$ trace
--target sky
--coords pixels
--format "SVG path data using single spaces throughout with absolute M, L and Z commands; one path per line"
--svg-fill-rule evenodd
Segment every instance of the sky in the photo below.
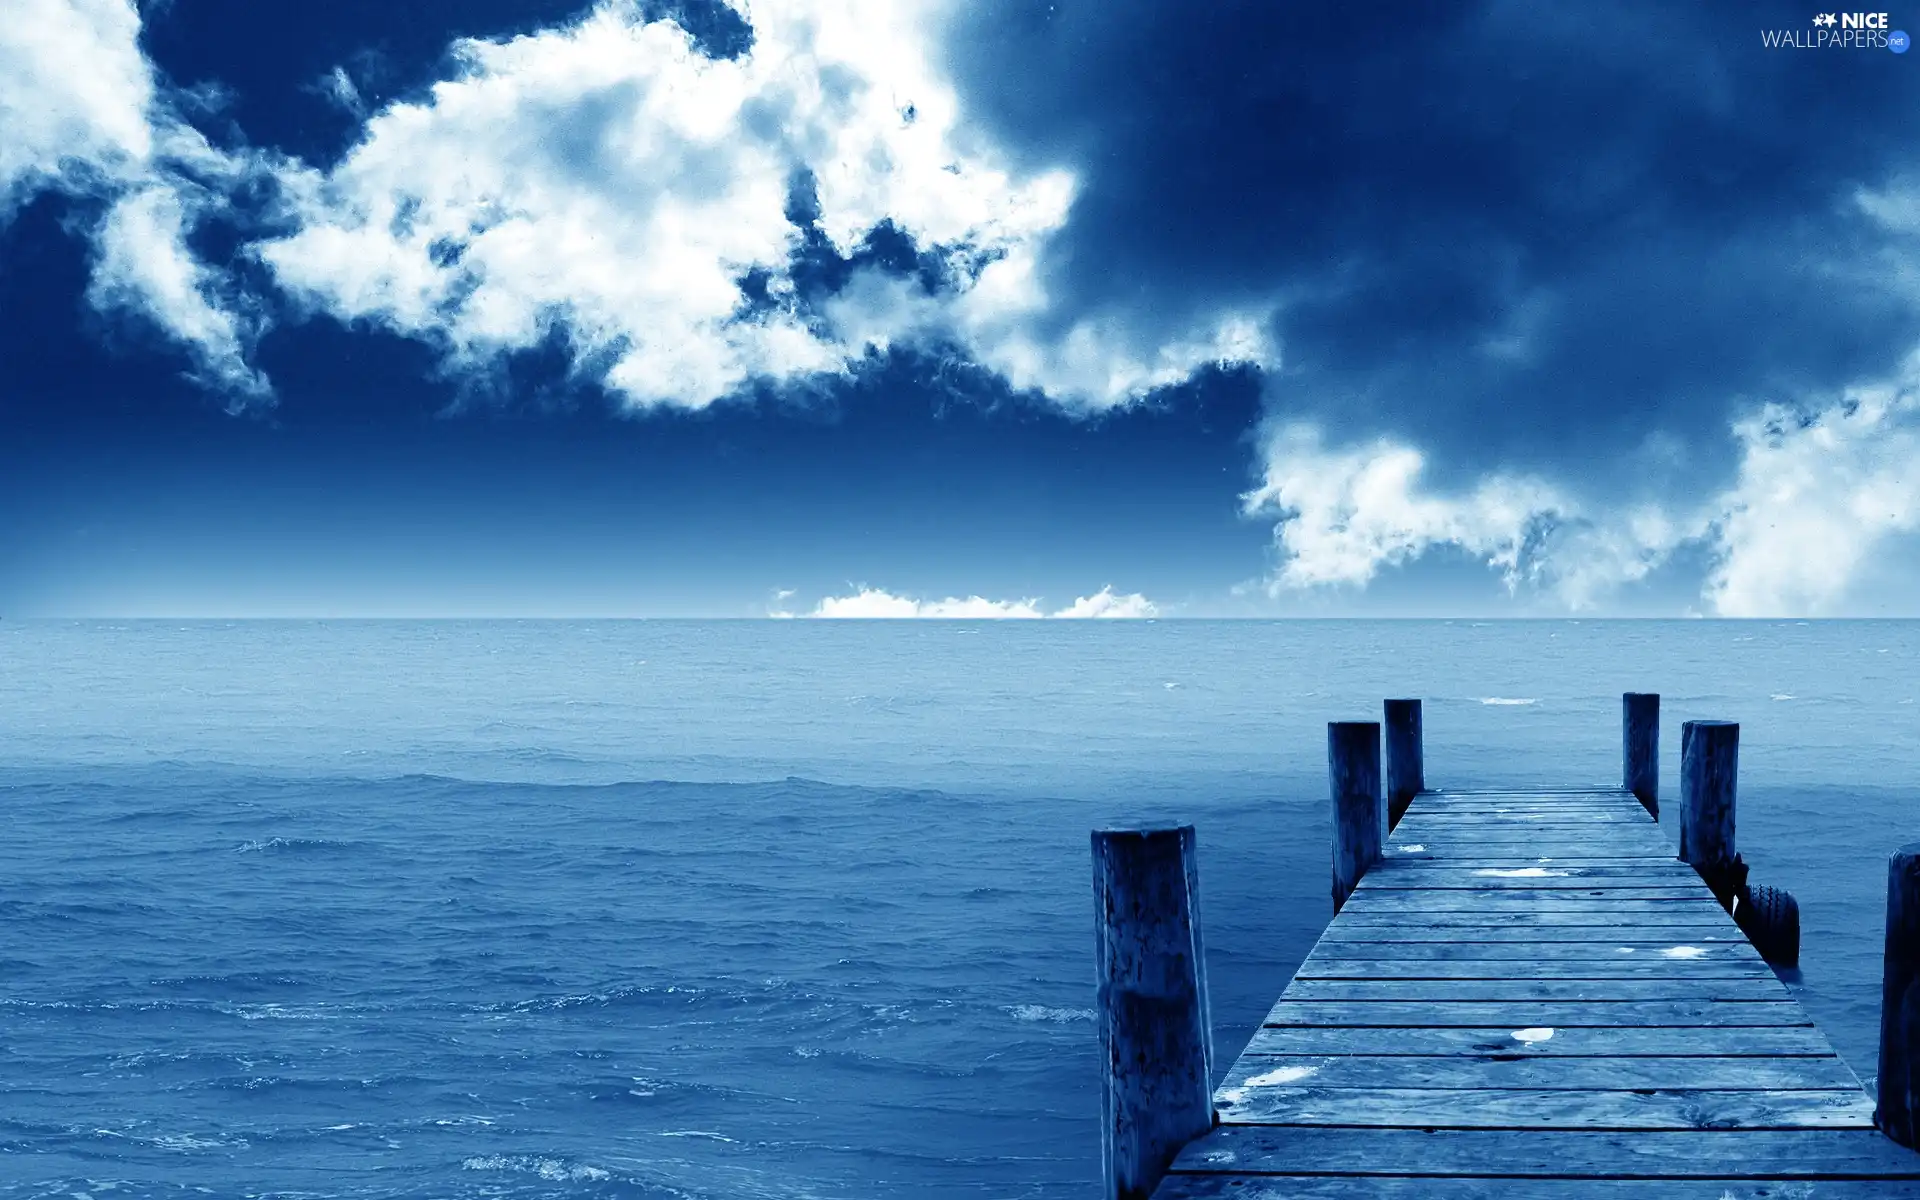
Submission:
M 1920 11 L 1856 16 L 1779 3 L 1147 3 L 1140 0 L 346 0 L 300 7 L 242 0 L 13 0 L 0 30 L 0 616 L 1723 616 L 1920 616 L 1920 55 L 1903 52 Z

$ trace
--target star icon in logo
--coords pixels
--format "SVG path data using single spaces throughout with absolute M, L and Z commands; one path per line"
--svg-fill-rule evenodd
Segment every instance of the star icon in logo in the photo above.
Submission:
M 1811 21 L 1815 26 L 1830 27 L 1837 23 L 1836 15 L 1832 13 L 1822 13 L 1815 16 Z

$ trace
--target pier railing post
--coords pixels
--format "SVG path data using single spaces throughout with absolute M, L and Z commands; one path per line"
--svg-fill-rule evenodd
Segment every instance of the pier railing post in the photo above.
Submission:
M 1875 1123 L 1892 1141 L 1920 1150 L 1920 842 L 1902 847 L 1890 857 L 1884 951 L 1882 1002 Z
M 1332 847 L 1332 896 L 1336 914 L 1369 867 L 1383 856 L 1385 814 L 1381 783 L 1381 726 L 1372 722 L 1334 722 L 1328 724 L 1328 757 L 1333 830 Z
M 1390 833 L 1407 810 L 1414 798 L 1424 787 L 1422 709 L 1420 699 L 1386 699 L 1384 705 L 1386 794 L 1387 804 L 1387 829 Z
M 1735 849 L 1735 814 L 1739 726 L 1735 722 L 1705 720 L 1684 722 L 1682 729 L 1681 804 L 1678 857 L 1693 866 L 1726 907 L 1746 886 L 1746 868 Z
M 1657 820 L 1659 815 L 1658 796 L 1659 759 L 1658 752 L 1660 699 L 1658 694 L 1623 693 L 1623 716 L 1622 787 L 1631 792 Z
M 1103 1056 L 1103 1200 L 1147 1200 L 1182 1146 L 1213 1128 L 1211 1023 L 1201 927 L 1194 827 L 1184 825 L 1093 831 L 1092 842 L 1096 919 L 1099 1029 Z

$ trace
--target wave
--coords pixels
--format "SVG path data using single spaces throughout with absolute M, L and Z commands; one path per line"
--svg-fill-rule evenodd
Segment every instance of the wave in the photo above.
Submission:
M 1044 1006 L 1035 1004 L 1004 1006 L 1002 1010 L 1018 1021 L 1028 1022 L 1065 1023 L 1094 1020 L 1097 1015 L 1094 1010 Z
M 275 836 L 270 838 L 249 841 L 235 848 L 235 853 L 255 853 L 266 852 L 289 853 L 322 853 L 360 850 L 367 848 L 367 844 L 349 840 Z
M 547 1182 L 584 1182 L 603 1181 L 611 1178 L 611 1173 L 602 1168 L 558 1158 L 529 1155 L 495 1155 L 469 1157 L 463 1160 L 461 1168 L 471 1171 L 492 1171 L 531 1174 Z
M 1480 699 L 1481 704 L 1488 706 L 1529 706 L 1539 703 L 1538 698 L 1521 698 L 1489 697 Z

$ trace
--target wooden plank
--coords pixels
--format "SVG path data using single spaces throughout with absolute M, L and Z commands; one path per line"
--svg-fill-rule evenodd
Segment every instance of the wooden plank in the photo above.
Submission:
M 1833 1055 L 1832 1047 L 1813 1025 L 1745 1027 L 1558 1027 L 1549 1039 L 1520 1040 L 1513 1036 L 1527 1027 L 1511 1024 L 1492 1027 L 1348 1027 L 1264 1026 L 1256 1031 L 1244 1051 L 1246 1056 L 1301 1055 L 1431 1056 L 1436 1055 L 1518 1055 L 1526 1059 L 1568 1056 L 1700 1055 L 1708 1057 Z
M 1502 892 L 1523 892 L 1543 894 L 1543 898 L 1552 898 L 1554 893 L 1602 891 L 1631 899 L 1631 893 L 1674 895 L 1710 902 L 1714 896 L 1695 873 L 1648 871 L 1637 875 L 1599 878 L 1531 871 L 1516 867 L 1503 874 L 1475 878 L 1477 871 L 1450 875 L 1435 872 L 1430 879 L 1413 872 L 1401 872 L 1363 880 L 1359 889 L 1377 892 L 1386 891 L 1495 893 Z
M 1369 880 L 1405 877 L 1416 879 L 1456 879 L 1456 886 L 1483 886 L 1514 878 L 1543 878 L 1608 880 L 1653 875 L 1663 878 L 1699 878 L 1692 868 L 1670 857 L 1646 857 L 1603 863 L 1495 860 L 1487 863 L 1466 863 L 1456 860 L 1408 859 L 1390 857 L 1375 865 L 1368 873 Z
M 1538 812 L 1530 814 L 1423 814 L 1413 810 L 1402 819 L 1393 836 L 1403 842 L 1419 840 L 1423 835 L 1445 832 L 1455 836 L 1480 833 L 1522 836 L 1537 830 L 1589 837 L 1600 843 L 1615 842 L 1631 845 L 1630 839 L 1661 836 L 1658 827 L 1647 819 L 1603 814 L 1557 813 Z
M 1385 959 L 1314 954 L 1295 972 L 1295 980 L 1514 980 L 1518 979 L 1597 980 L 1651 979 L 1700 982 L 1730 979 L 1777 982 L 1772 970 L 1758 959 L 1679 959 L 1648 956 L 1566 960 L 1561 959 L 1532 962 L 1517 958 L 1426 960 Z
M 1859 1095 L 1859 1082 L 1847 1065 L 1834 1054 L 1814 1057 L 1661 1055 L 1615 1056 L 1536 1055 L 1523 1053 L 1487 1052 L 1423 1056 L 1259 1054 L 1250 1049 L 1236 1063 L 1216 1093 L 1277 1085 L 1308 1086 L 1324 1089 L 1436 1088 L 1441 1089 L 1519 1088 L 1588 1091 L 1701 1088 L 1715 1090 L 1776 1089 L 1847 1089 Z
M 1529 787 L 1512 786 L 1480 788 L 1424 788 L 1415 801 L 1461 797 L 1507 796 L 1522 796 L 1546 799 L 1571 796 L 1597 796 L 1630 797 L 1631 793 L 1622 788 L 1610 785 L 1598 784 L 1588 787 L 1572 787 L 1541 785 Z
M 1872 1129 L 1873 1103 L 1855 1083 L 1839 1090 L 1567 1090 L 1504 1088 L 1421 1089 L 1417 1088 L 1334 1089 L 1280 1086 L 1224 1088 L 1215 1094 L 1221 1123 L 1299 1126 L 1357 1126 L 1381 1128 L 1686 1130 L 1691 1129 Z M 1276 1067 L 1269 1075 L 1286 1073 L 1290 1067 Z
M 1528 1200 L 1598 1195 L 1614 1200 L 1868 1200 L 1920 1194 L 1920 1160 L 1871 1128 L 1872 1104 L 1852 1074 L 1629 791 L 1605 787 L 1421 791 L 1390 838 L 1385 855 L 1363 878 L 1215 1094 L 1223 1125 L 1185 1150 L 1158 1195 L 1310 1200 L 1383 1196 L 1403 1200 Z
M 1655 824 L 1643 810 L 1632 811 L 1614 804 L 1570 805 L 1532 805 L 1521 801 L 1510 804 L 1448 806 L 1436 808 L 1415 807 L 1407 813 L 1402 822 L 1419 819 L 1424 822 L 1447 821 L 1464 818 L 1479 821 L 1523 821 L 1570 822 L 1583 824 L 1596 822 L 1651 826 Z
M 1529 912 L 1523 908 L 1510 912 L 1429 912 L 1416 924 L 1407 920 L 1407 913 L 1384 909 L 1364 914 L 1348 914 L 1341 927 L 1322 934 L 1321 942 L 1370 938 L 1379 941 L 1381 933 L 1393 933 L 1392 941 L 1513 941 L 1536 935 L 1543 941 L 1617 941 L 1622 934 L 1632 937 L 1666 937 L 1691 943 L 1717 938 L 1724 942 L 1740 936 L 1740 924 L 1707 920 L 1689 908 L 1675 908 L 1670 912 L 1642 912 L 1629 926 L 1590 912 Z
M 1221 1127 L 1190 1145 L 1175 1161 L 1174 1169 L 1268 1174 L 1439 1175 L 1483 1173 L 1494 1163 L 1504 1175 L 1545 1177 L 1819 1179 L 1839 1176 L 1920 1179 L 1920 1157 L 1870 1129 L 1736 1130 L 1646 1132 L 1462 1130 L 1442 1131 L 1234 1125 Z
M 1406 813 L 1402 822 L 1434 822 L 1458 818 L 1487 821 L 1551 821 L 1564 820 L 1583 821 L 1591 816 L 1648 829 L 1656 829 L 1659 825 L 1635 802 L 1576 804 L 1538 804 L 1523 800 L 1509 802 L 1495 801 L 1466 804 L 1428 806 L 1417 804 Z
M 1716 904 L 1689 889 L 1670 887 L 1662 889 L 1568 889 L 1549 892 L 1492 889 L 1476 891 L 1414 891 L 1386 889 L 1356 891 L 1348 903 L 1355 915 L 1390 911 L 1397 914 L 1420 913 L 1523 911 L 1572 911 L 1612 914 L 1619 925 L 1631 927 L 1635 914 L 1672 909 L 1695 912 L 1697 920 L 1718 909 Z
M 1916 1190 L 1911 1182 L 1892 1180 L 1811 1180 L 1785 1184 L 1747 1179 L 1615 1179 L 1517 1178 L 1498 1176 L 1268 1176 L 1210 1173 L 1171 1175 L 1155 1194 L 1155 1200 L 1456 1200 L 1913 1200 Z
M 1393 848 L 1373 870 L 1386 870 L 1416 868 L 1467 869 L 1486 867 L 1508 868 L 1534 865 L 1553 866 L 1626 866 L 1662 869 L 1670 865 L 1685 867 L 1666 850 L 1645 850 L 1635 853 L 1626 852 L 1581 854 L 1561 856 L 1544 856 L 1525 850 L 1517 854 L 1495 855 L 1473 851 L 1445 854 L 1436 853 L 1417 843 Z
M 1542 963 L 1633 963 L 1646 956 L 1675 958 L 1696 964 L 1724 966 L 1730 963 L 1770 970 L 1748 943 L 1740 939 L 1702 942 L 1694 945 L 1676 941 L 1630 941 L 1547 942 L 1525 941 L 1499 942 L 1368 942 L 1329 937 L 1323 938 L 1306 961 L 1311 964 L 1323 961 L 1346 963 L 1367 960 L 1386 960 L 1412 963 L 1466 960 L 1483 963 L 1501 960 L 1517 960 Z M 1668 955 L 1669 951 L 1686 951 L 1683 956 Z
M 1383 911 L 1349 919 L 1342 927 L 1323 936 L 1322 941 L 1373 940 L 1412 941 L 1522 941 L 1534 938 L 1541 940 L 1616 942 L 1624 933 L 1635 937 L 1668 936 L 1691 945 L 1708 940 L 1730 940 L 1741 936 L 1731 921 L 1710 923 L 1681 911 L 1674 914 L 1646 913 L 1634 921 L 1630 930 L 1618 923 L 1579 913 L 1526 911 L 1504 914 L 1450 912 L 1429 914 L 1416 924 L 1404 919 L 1404 914 Z
M 1432 1001 L 1279 1000 L 1267 1014 L 1265 1025 L 1387 1026 L 1503 1026 L 1510 1030 L 1580 1026 L 1755 1026 L 1807 1024 L 1806 1014 L 1783 993 L 1778 1001 L 1719 1002 L 1678 1000 L 1601 1002 L 1573 1000 L 1521 1000 L 1436 1003 Z
M 1635 1003 L 1645 1001 L 1790 1002 L 1791 998 L 1776 978 L 1739 978 L 1681 979 L 1659 978 L 1593 980 L 1538 978 L 1502 979 L 1333 979 L 1297 978 L 1282 995 L 1292 1001 L 1436 1003 L 1526 1001 L 1560 1001 L 1590 1003 Z
M 1533 831 L 1529 833 L 1515 830 L 1498 836 L 1465 834 L 1437 831 L 1407 838 L 1386 847 L 1386 858 L 1417 853 L 1442 858 L 1493 858 L 1519 861 L 1517 865 L 1540 858 L 1615 857 L 1672 858 L 1671 846 L 1660 839 L 1602 840 L 1564 831 Z

